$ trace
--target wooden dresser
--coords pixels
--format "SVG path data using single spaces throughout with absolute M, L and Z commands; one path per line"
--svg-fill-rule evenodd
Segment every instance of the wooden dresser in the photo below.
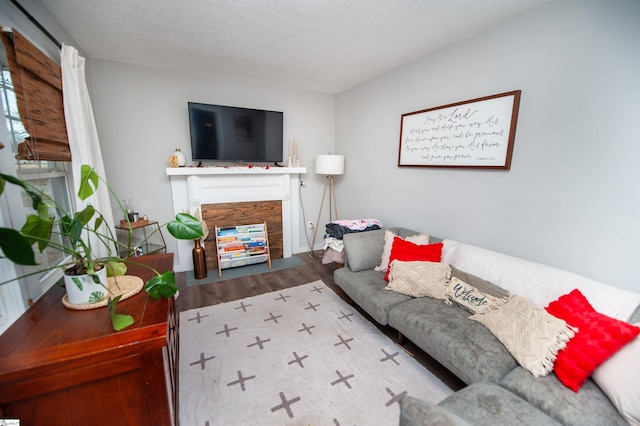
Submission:
M 21 426 L 42 425 L 172 425 L 177 414 L 177 317 L 173 298 L 154 300 L 144 291 L 118 304 L 117 311 L 134 316 L 135 324 L 119 332 L 113 332 L 106 307 L 84 311 L 71 310 L 64 307 L 61 300 L 65 293 L 64 288 L 54 286 L 18 319 L 0 338 L 0 418 L 19 418 Z M 160 271 L 171 270 L 173 266 L 173 253 L 138 257 L 136 259 Z M 146 281 L 152 273 L 142 266 L 128 266 L 128 274 L 140 276 Z

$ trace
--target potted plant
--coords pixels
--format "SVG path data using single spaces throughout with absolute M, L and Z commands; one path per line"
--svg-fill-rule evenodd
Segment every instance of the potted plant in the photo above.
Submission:
M 119 255 L 123 252 L 131 254 L 130 239 L 128 244 L 121 243 L 114 235 L 114 231 L 105 225 L 103 215 L 90 204 L 77 213 L 67 212 L 40 189 L 21 179 L 0 173 L 0 196 L 8 184 L 17 185 L 25 191 L 31 201 L 35 213 L 28 216 L 21 230 L 0 227 L 0 246 L 6 258 L 18 265 L 36 265 L 34 246 L 40 251 L 48 247 L 62 253 L 68 260 L 62 264 L 39 270 L 14 279 L 3 281 L 0 285 L 59 267 L 64 269 L 65 285 L 69 302 L 75 304 L 90 304 L 108 298 L 108 310 L 111 316 L 114 330 L 118 331 L 132 324 L 134 319 L 130 316 L 116 313 L 116 306 L 121 296 L 113 296 L 107 284 L 107 276 L 120 276 L 126 273 L 126 265 L 136 261 Z M 171 221 L 164 225 L 172 236 L 178 239 L 192 240 L 203 237 L 203 229 L 199 220 L 188 214 L 180 213 Z M 177 288 L 172 270 L 161 273 L 148 266 L 156 275 L 144 284 L 145 291 L 154 298 L 166 298 L 175 295 Z M 117 201 L 122 212 L 126 218 L 124 207 L 110 186 L 89 165 L 82 165 L 78 198 L 84 201 L 97 190 L 99 182 L 103 182 Z M 96 242 L 104 248 L 101 256 L 96 255 Z M 62 237 L 63 244 L 59 243 L 58 235 Z

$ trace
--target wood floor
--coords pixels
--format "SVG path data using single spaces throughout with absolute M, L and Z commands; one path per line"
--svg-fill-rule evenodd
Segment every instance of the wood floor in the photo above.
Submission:
M 312 282 L 317 280 L 321 280 L 347 302 L 349 300 L 341 288 L 336 285 L 333 279 L 333 273 L 338 265 L 334 263 L 326 265 L 321 262 L 323 252 L 309 252 L 295 255 L 307 263 L 302 266 L 221 281 L 215 283 L 190 286 L 186 286 L 186 272 L 176 273 L 176 280 L 180 292 L 176 303 L 178 312 L 231 301 L 266 293 Z M 402 348 L 438 377 L 454 391 L 461 389 L 465 384 L 434 360 L 406 339 Z M 384 333 L 395 341 L 398 333 L 389 326 L 381 326 L 357 306 L 353 306 L 373 323 Z
M 336 264 L 323 265 L 321 261 L 322 252 L 296 254 L 305 262 L 305 266 L 290 268 L 249 276 L 220 281 L 212 284 L 197 285 L 186 287 L 186 273 L 176 273 L 176 280 L 180 292 L 177 302 L 178 311 L 182 311 L 240 299 L 252 296 L 308 283 L 319 279 L 337 292 L 343 297 L 344 293 L 333 283 L 333 272 L 336 268 Z M 217 270 L 209 273 L 217 274 Z

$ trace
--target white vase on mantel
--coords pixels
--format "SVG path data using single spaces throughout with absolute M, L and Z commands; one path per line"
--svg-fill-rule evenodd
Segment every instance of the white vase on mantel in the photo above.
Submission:
M 174 155 L 175 155 L 178 161 L 178 166 L 180 167 L 184 167 L 186 164 L 186 158 L 185 156 L 179 148 L 176 148 Z

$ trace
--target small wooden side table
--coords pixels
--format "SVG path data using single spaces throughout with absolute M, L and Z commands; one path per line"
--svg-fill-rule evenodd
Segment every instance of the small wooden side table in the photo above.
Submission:
M 65 289 L 54 285 L 6 331 L 0 337 L 0 417 L 21 419 L 21 426 L 40 425 L 174 425 L 177 409 L 177 319 L 173 299 L 154 300 L 143 290 L 136 295 L 119 303 L 116 310 L 133 316 L 136 323 L 124 330 L 114 333 L 106 307 L 83 311 L 66 309 L 61 302 Z M 173 253 L 136 257 L 136 262 L 147 264 L 161 272 L 173 269 Z M 148 280 L 153 274 L 141 265 L 129 265 L 127 273 Z
M 119 225 L 115 225 L 117 241 L 123 246 L 120 250 L 120 255 L 124 257 L 129 256 L 135 256 L 155 254 L 164 254 L 166 251 L 166 244 L 161 229 L 157 221 L 139 220 L 141 221 L 128 223 L 122 220 Z M 126 247 L 129 245 L 131 249 L 128 255 Z

